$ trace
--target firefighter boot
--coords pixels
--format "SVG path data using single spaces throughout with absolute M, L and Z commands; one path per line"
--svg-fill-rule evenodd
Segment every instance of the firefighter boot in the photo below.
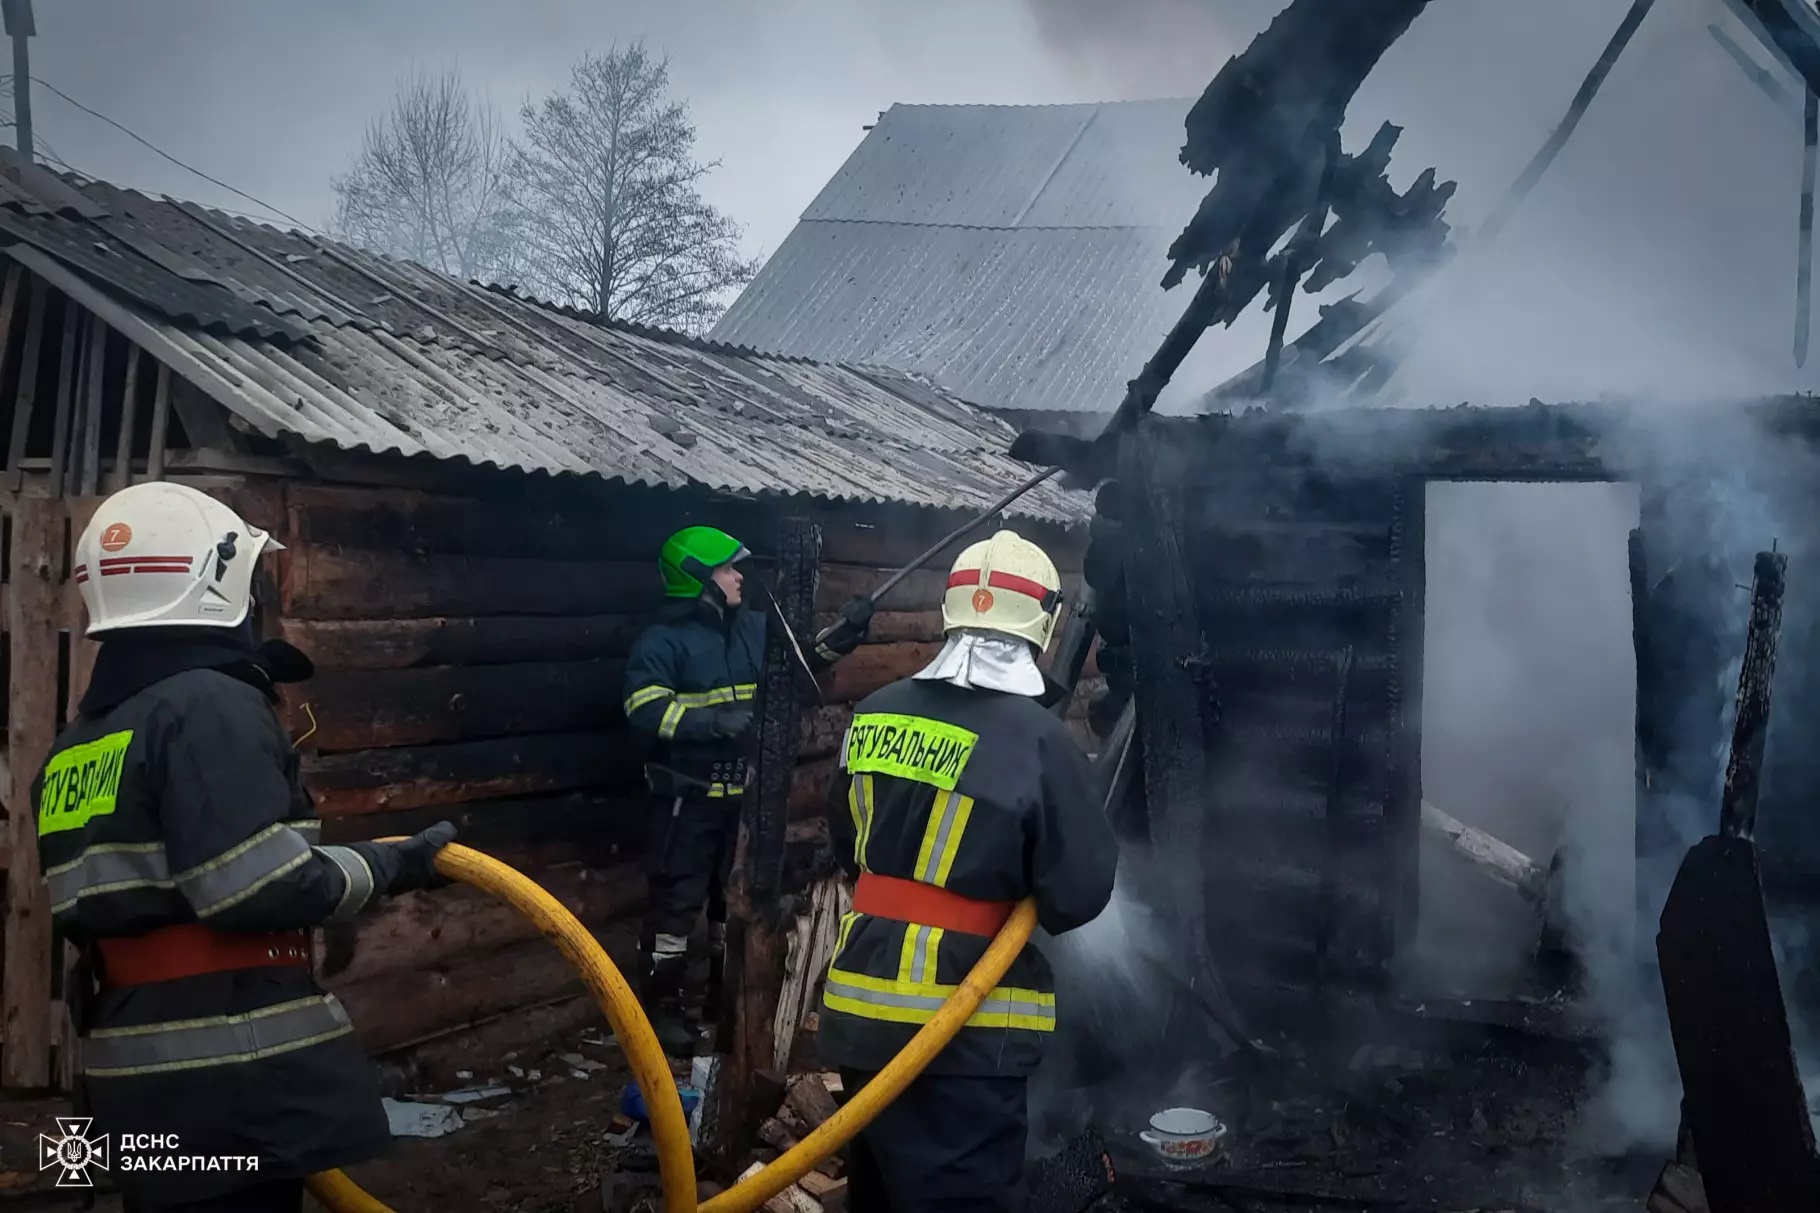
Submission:
M 640 1001 L 666 1054 L 673 1057 L 688 1057 L 693 1055 L 695 1040 L 685 1021 L 682 1003 L 682 989 L 688 962 L 685 937 L 660 935 L 640 939 Z

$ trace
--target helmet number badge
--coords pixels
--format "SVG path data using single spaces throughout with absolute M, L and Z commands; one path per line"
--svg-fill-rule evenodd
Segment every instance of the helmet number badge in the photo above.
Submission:
M 99 539 L 99 545 L 103 551 L 118 552 L 130 544 L 133 534 L 131 528 L 124 522 L 116 522 L 106 526 Z
M 974 610 L 981 613 L 989 612 L 995 603 L 994 595 L 986 587 L 975 590 L 971 600 Z

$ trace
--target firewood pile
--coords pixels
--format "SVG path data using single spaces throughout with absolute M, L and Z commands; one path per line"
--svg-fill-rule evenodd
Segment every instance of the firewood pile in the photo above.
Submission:
M 791 1076 L 786 1086 L 785 1098 L 774 1115 L 763 1122 L 758 1133 L 762 1146 L 757 1159 L 740 1178 L 753 1174 L 789 1150 L 836 1113 L 838 1106 L 835 1096 L 842 1088 L 838 1074 L 808 1073 Z M 847 1186 L 843 1162 L 837 1157 L 826 1160 L 762 1207 L 768 1213 L 848 1213 Z

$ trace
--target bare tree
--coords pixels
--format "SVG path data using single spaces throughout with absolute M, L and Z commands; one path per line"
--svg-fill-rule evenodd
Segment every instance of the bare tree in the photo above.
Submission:
M 512 216 L 503 192 L 503 177 L 511 151 L 493 108 L 469 94 L 457 72 L 447 71 L 434 75 L 415 73 L 402 80 L 389 113 L 370 124 L 350 171 L 332 182 L 337 204 L 331 230 L 340 239 L 464 278 L 496 279 L 509 276 L 515 267 Z
M 515 150 L 509 188 L 517 207 L 527 282 L 538 293 L 611 319 L 703 332 L 725 307 L 725 292 L 750 280 L 758 264 L 739 255 L 740 227 L 702 198 L 696 186 L 719 162 L 701 163 L 693 157 L 695 131 L 685 105 L 668 99 L 668 63 L 635 44 L 584 56 L 572 69 L 570 88 L 522 111 L 525 142 Z

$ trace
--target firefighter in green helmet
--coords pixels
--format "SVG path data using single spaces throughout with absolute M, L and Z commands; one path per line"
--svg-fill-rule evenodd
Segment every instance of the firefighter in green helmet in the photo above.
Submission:
M 748 607 L 741 564 L 751 555 L 739 540 L 715 528 L 694 525 L 668 538 L 658 558 L 668 609 L 635 641 L 626 670 L 624 708 L 632 729 L 648 747 L 647 781 L 655 800 L 648 863 L 649 900 L 639 956 L 640 997 L 666 1049 L 676 1056 L 688 1053 L 694 1040 L 683 1017 L 688 936 L 705 908 L 709 926 L 710 990 L 717 985 L 724 952 L 726 914 L 724 890 L 749 775 L 741 741 L 753 726 L 753 709 L 764 658 L 768 615 L 760 603 Z M 804 656 L 819 670 L 853 650 L 865 637 L 873 613 L 869 599 L 849 603 L 834 631 L 821 641 L 803 643 Z

